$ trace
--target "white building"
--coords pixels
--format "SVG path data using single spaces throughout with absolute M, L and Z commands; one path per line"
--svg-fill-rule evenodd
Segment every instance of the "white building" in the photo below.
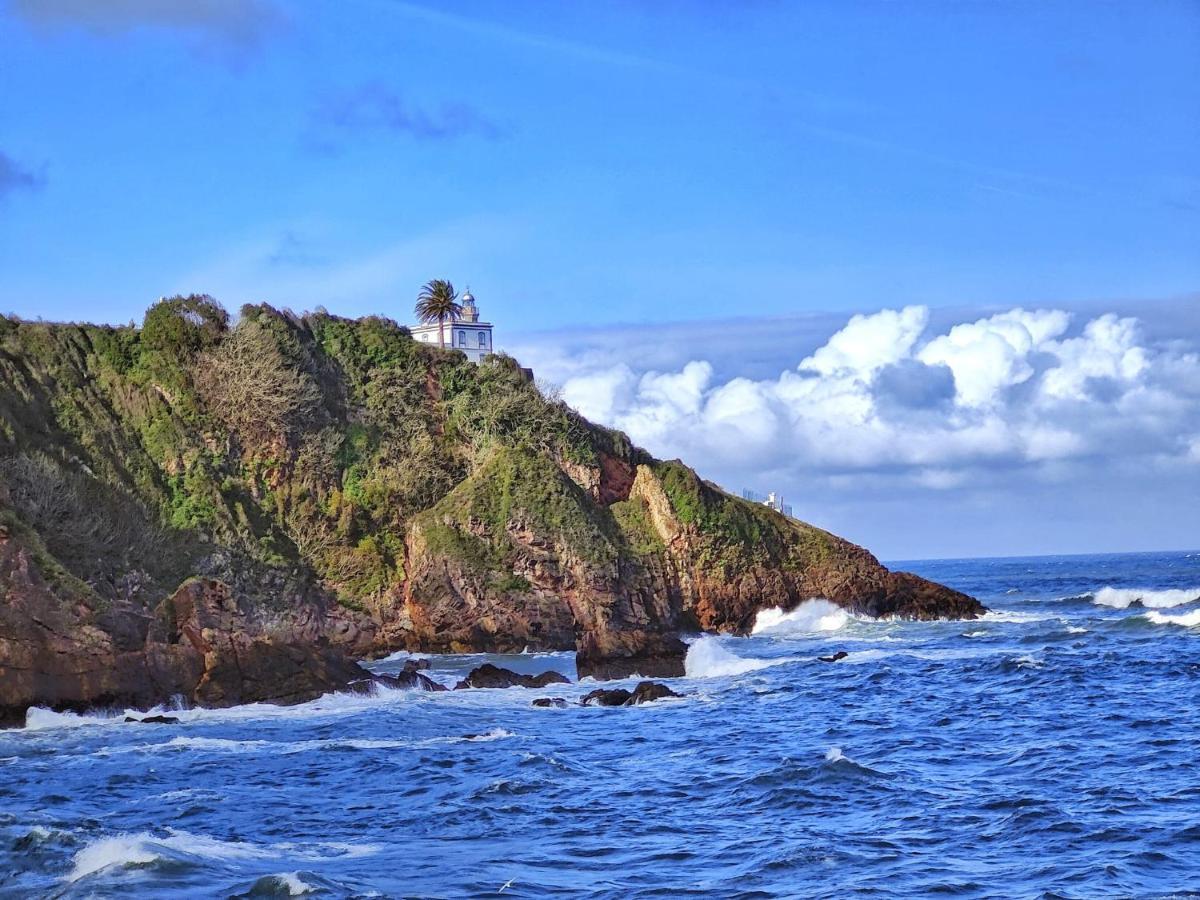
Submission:
M 493 324 L 480 321 L 474 298 L 468 290 L 460 297 L 462 309 L 462 315 L 441 325 L 437 323 L 409 326 L 414 339 L 428 343 L 439 344 L 442 338 L 439 333 L 444 333 L 445 347 L 463 351 L 471 361 L 478 363 L 487 355 L 493 352 Z

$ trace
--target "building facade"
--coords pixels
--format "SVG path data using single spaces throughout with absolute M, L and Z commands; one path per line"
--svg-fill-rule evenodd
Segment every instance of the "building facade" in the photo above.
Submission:
M 446 347 L 462 351 L 472 361 L 477 363 L 493 351 L 493 324 L 481 320 L 474 296 L 467 290 L 461 297 L 462 314 L 453 320 L 449 320 L 439 327 L 439 323 L 411 325 L 410 330 L 415 339 L 426 343 L 439 344 L 443 333 Z

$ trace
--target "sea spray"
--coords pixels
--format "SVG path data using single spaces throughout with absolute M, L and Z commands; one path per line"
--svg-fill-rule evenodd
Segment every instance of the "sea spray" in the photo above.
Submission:
M 805 601 L 789 612 L 785 612 L 778 607 L 761 610 L 757 615 L 751 632 L 755 635 L 783 637 L 841 630 L 847 623 L 850 618 L 846 611 L 827 600 L 818 598 Z
M 706 678 L 735 676 L 775 665 L 788 660 L 768 660 L 739 657 L 723 647 L 718 637 L 705 636 L 690 645 L 685 660 L 685 676 L 692 678 Z

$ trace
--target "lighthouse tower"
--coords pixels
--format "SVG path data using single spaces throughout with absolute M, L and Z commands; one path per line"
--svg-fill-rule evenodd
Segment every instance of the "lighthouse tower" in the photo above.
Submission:
M 445 328 L 447 347 L 462 351 L 472 362 L 478 363 L 486 356 L 493 352 L 493 324 L 480 320 L 480 314 L 474 297 L 468 288 L 460 297 L 461 315 L 446 323 Z M 437 323 L 410 326 L 410 330 L 414 338 L 423 342 L 437 344 L 439 340 L 439 327 Z

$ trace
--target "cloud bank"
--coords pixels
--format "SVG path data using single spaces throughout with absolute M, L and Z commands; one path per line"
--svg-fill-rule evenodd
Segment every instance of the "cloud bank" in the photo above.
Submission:
M 930 328 L 930 309 L 913 306 L 854 317 L 793 367 L 772 378 L 715 378 L 712 363 L 695 359 L 672 371 L 639 371 L 628 361 L 584 368 L 561 380 L 563 397 L 586 416 L 621 429 L 656 454 L 682 457 L 719 476 L 779 479 L 792 486 L 816 478 L 862 485 L 861 476 L 878 476 L 933 490 L 956 487 L 992 471 L 1030 470 L 1060 481 L 1075 472 L 1136 465 L 1162 470 L 1187 469 L 1193 478 L 1200 461 L 1200 352 L 1183 340 L 1150 340 L 1136 318 L 1107 313 L 1076 322 L 1068 311 L 1016 309 L 942 328 Z

